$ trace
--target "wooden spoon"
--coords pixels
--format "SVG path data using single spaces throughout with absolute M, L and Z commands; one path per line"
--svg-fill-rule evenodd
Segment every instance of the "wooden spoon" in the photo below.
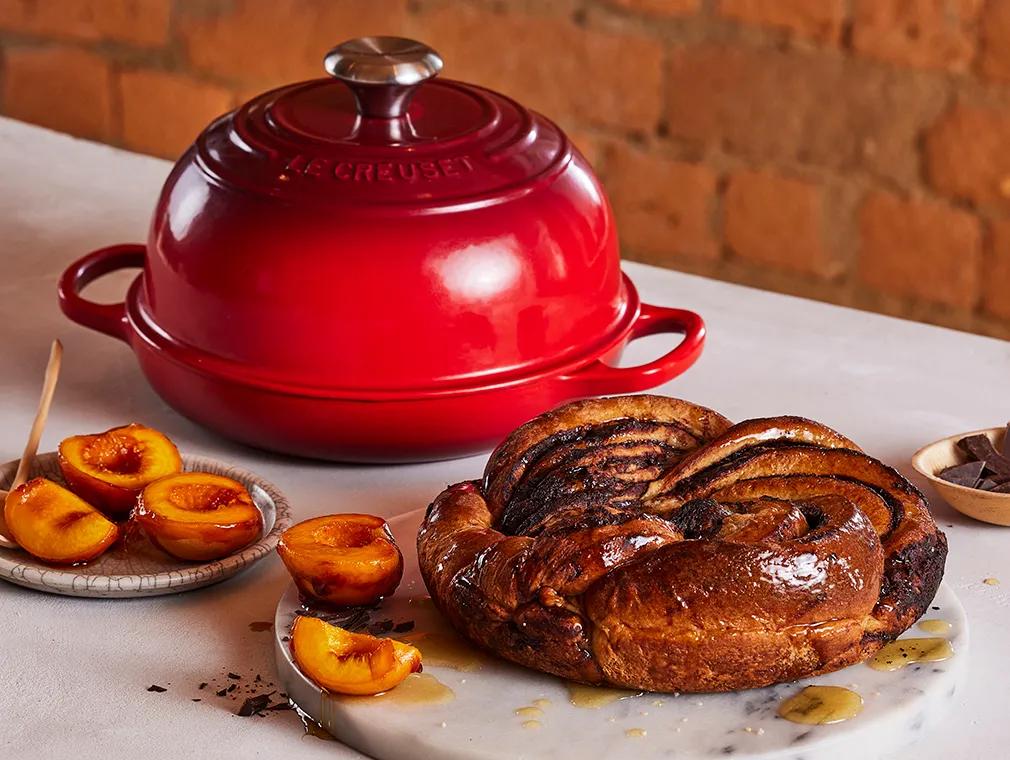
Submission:
M 27 481 L 30 469 L 35 457 L 46 422 L 60 371 L 63 348 L 60 340 L 54 340 L 52 346 L 45 374 L 43 387 L 36 415 L 16 473 L 9 490 L 12 491 Z M 0 490 L 0 548 L 18 548 L 18 544 L 10 538 L 10 534 L 4 521 L 2 505 L 10 491 Z

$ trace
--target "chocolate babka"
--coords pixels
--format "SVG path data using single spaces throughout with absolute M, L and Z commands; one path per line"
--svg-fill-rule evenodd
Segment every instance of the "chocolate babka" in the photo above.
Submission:
M 571 403 L 517 428 L 490 457 L 483 480 L 452 485 L 431 504 L 418 535 L 418 555 L 423 578 L 436 605 L 459 631 L 480 646 L 518 664 L 580 682 L 654 691 L 718 691 L 757 687 L 832 671 L 865 659 L 909 627 L 926 609 L 942 579 L 947 541 L 932 520 L 922 495 L 896 471 L 862 452 L 852 441 L 821 424 L 797 417 L 760 418 L 733 425 L 718 413 L 681 400 L 652 396 L 628 396 Z

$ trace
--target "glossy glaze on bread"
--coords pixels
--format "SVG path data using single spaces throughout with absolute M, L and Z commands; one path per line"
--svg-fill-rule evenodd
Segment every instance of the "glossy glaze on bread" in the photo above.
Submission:
M 866 658 L 913 623 L 927 607 L 942 577 L 947 545 L 918 491 L 896 471 L 861 452 L 853 442 L 824 426 L 795 416 L 750 420 L 734 425 L 716 412 L 679 400 L 650 395 L 576 401 L 518 428 L 490 457 L 483 480 L 452 485 L 431 504 L 417 539 L 422 576 L 437 606 L 461 632 L 481 646 L 519 664 L 577 681 L 656 691 L 715 691 L 757 687 L 835 670 Z

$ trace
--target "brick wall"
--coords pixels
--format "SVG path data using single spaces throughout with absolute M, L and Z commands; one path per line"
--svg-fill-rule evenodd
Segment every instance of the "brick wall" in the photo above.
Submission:
M 612 196 L 627 257 L 716 277 L 1005 337 L 1010 336 L 1010 0 L 315 0 L 0 0 L 0 113 L 166 158 L 177 155 L 208 120 L 271 85 L 321 75 L 321 56 L 329 46 L 350 36 L 379 33 L 411 35 L 431 43 L 446 58 L 446 74 L 497 88 L 560 121 L 598 169 Z

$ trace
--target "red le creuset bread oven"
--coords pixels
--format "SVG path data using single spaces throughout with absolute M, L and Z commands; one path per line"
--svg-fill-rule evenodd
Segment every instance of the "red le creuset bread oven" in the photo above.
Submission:
M 266 93 L 212 123 L 173 168 L 155 211 L 147 245 L 117 245 L 89 254 L 69 267 L 60 281 L 60 305 L 72 320 L 128 342 L 157 393 L 183 414 L 229 437 L 267 449 L 342 461 L 407 461 L 454 457 L 491 447 L 516 425 L 565 400 L 592 395 L 640 391 L 661 384 L 691 366 L 703 347 L 704 322 L 691 311 L 642 305 L 631 282 L 621 272 L 614 222 L 606 196 L 588 164 L 555 124 L 497 93 L 462 82 L 433 79 L 443 64 L 435 52 L 417 41 L 375 36 L 349 41 L 330 51 L 324 62 L 332 77 L 295 84 Z M 627 368 L 609 366 L 630 339 L 664 332 L 684 334 L 674 349 L 649 364 Z M 82 299 L 81 289 L 100 275 L 126 267 L 143 268 L 121 304 L 103 305 Z

